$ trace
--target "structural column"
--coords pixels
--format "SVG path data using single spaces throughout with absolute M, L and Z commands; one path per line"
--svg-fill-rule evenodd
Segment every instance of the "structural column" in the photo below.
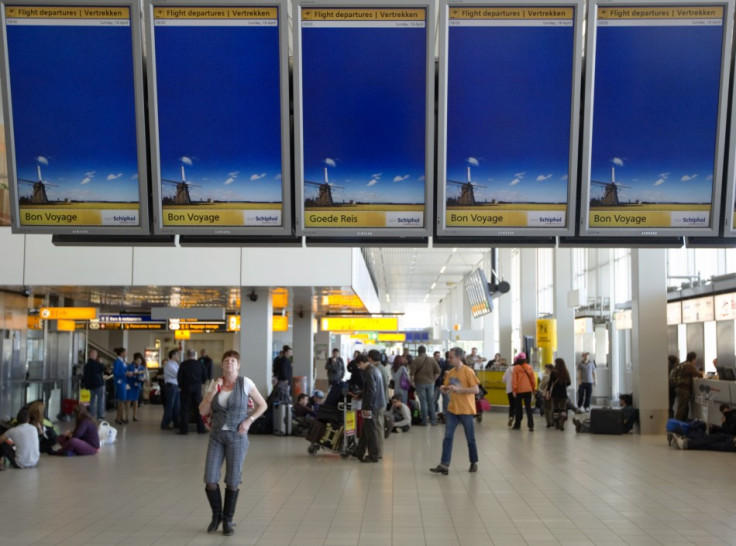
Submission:
M 572 264 L 572 251 L 568 248 L 555 248 L 554 253 L 554 309 L 557 322 L 557 356 L 564 359 L 569 369 L 574 367 L 575 361 L 574 336 L 574 327 L 575 315 L 574 308 L 568 306 L 568 293 L 572 287 L 571 281 L 573 277 Z
M 265 397 L 271 392 L 272 364 L 272 303 L 268 286 L 254 289 L 241 288 L 241 329 L 240 338 L 241 374 L 252 379 L 260 392 Z
M 667 338 L 666 295 L 666 251 L 662 249 L 632 249 L 631 258 L 633 328 L 632 333 L 632 357 L 634 401 L 640 412 L 641 434 L 660 434 L 664 432 L 668 414 Z
M 512 357 L 512 304 L 511 293 L 506 293 L 493 300 L 496 305 L 496 314 L 499 327 L 499 351 L 503 357 L 507 359 L 510 365 Z M 498 253 L 499 255 L 499 264 L 497 273 L 502 280 L 507 280 L 507 282 L 514 282 L 511 278 L 511 249 L 507 248 L 501 248 Z
M 536 337 L 536 321 L 538 317 L 537 308 L 537 256 L 536 249 L 532 248 L 522 248 L 520 251 L 520 273 L 521 283 L 520 290 L 521 318 L 521 326 L 522 344 L 523 342 L 523 336 L 529 336 Z M 518 350 L 523 350 L 523 344 Z
M 307 380 L 307 393 L 311 394 L 314 384 L 314 346 L 315 320 L 312 310 L 312 301 L 313 289 L 309 287 L 293 288 L 293 365 L 293 376 L 305 376 Z

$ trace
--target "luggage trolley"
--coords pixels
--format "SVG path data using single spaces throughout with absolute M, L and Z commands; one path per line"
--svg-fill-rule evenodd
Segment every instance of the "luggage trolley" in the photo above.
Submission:
M 308 450 L 308 454 L 315 454 L 321 449 L 340 454 L 344 460 L 357 449 L 357 413 L 348 402 L 340 402 L 337 407 L 321 405 L 317 411 L 317 419 L 313 422 L 306 438 L 310 443 Z

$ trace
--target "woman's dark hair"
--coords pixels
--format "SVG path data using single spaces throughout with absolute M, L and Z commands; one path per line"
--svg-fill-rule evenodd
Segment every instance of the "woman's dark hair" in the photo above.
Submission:
M 133 357 L 133 360 L 139 359 L 142 361 L 140 362 L 145 362 L 145 360 L 142 354 L 138 352 L 136 352 Z
M 234 358 L 240 362 L 240 355 L 237 351 L 233 350 L 228 350 L 223 354 L 222 361 L 223 361 L 228 358 Z
M 394 361 L 392 367 L 392 372 L 397 372 L 400 367 L 404 365 L 406 365 L 406 358 L 402 356 L 399 355 L 394 358 Z
M 87 419 L 91 421 L 96 425 L 97 423 L 96 421 L 88 411 L 86 406 L 79 404 L 74 407 L 73 412 L 75 419 L 75 428 L 78 427 L 83 420 Z
M 570 380 L 570 376 L 564 361 L 562 358 L 556 358 L 555 361 L 555 370 L 557 374 L 557 380 L 564 384 L 568 383 Z
M 631 394 L 620 394 L 619 399 L 624 402 L 627 406 L 633 406 L 633 395 Z
M 121 356 L 125 351 L 126 353 L 126 349 L 122 347 L 117 347 L 119 348 L 115 348 L 114 351 L 117 356 Z
M 672 367 L 678 364 L 679 362 L 679 360 L 677 356 L 673 355 L 669 355 L 668 358 L 668 363 L 669 367 Z

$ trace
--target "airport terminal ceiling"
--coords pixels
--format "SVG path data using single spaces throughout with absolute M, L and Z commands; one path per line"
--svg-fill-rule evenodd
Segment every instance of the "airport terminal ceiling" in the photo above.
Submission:
M 403 312 L 408 305 L 415 304 L 436 305 L 463 280 L 467 274 L 481 266 L 490 249 L 470 248 L 370 248 L 361 250 L 374 281 L 383 312 Z M 181 307 L 224 307 L 227 313 L 239 313 L 240 307 L 241 287 L 145 286 L 46 286 L 5 286 L 0 289 L 20 293 L 30 289 L 36 298 L 49 294 L 54 297 L 63 297 L 66 305 L 99 307 L 102 312 L 146 312 L 152 307 L 168 306 Z M 354 295 L 351 287 L 322 287 L 314 287 L 312 299 L 312 311 L 319 316 L 329 313 L 358 313 L 366 311 L 351 304 L 350 297 Z M 293 291 L 289 299 L 289 305 L 293 305 L 294 297 Z M 276 313 L 282 309 L 275 307 Z

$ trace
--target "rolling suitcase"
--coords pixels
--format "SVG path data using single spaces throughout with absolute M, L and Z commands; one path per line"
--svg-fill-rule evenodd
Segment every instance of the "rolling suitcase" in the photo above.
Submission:
M 590 432 L 596 434 L 623 434 L 623 418 L 621 410 L 608 408 L 596 408 L 591 410 L 590 417 Z
M 273 434 L 281 436 L 287 435 L 291 435 L 292 431 L 292 405 L 287 403 L 276 403 L 273 408 Z

